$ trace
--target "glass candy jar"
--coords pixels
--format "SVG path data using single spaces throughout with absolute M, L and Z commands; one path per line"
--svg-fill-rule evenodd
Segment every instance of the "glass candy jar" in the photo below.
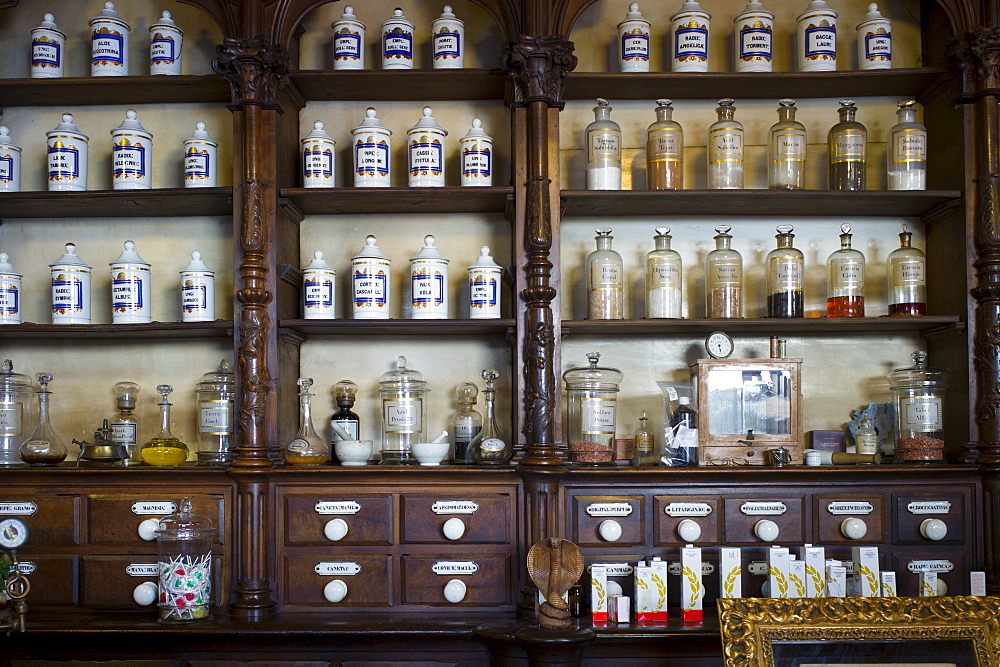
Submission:
M 186 623 L 209 618 L 211 614 L 212 584 L 212 544 L 216 531 L 210 519 L 193 513 L 191 499 L 186 497 L 181 500 L 178 512 L 160 519 L 156 534 L 158 545 L 158 558 L 159 622 L 164 623 Z
M 618 369 L 598 367 L 599 353 L 593 352 L 587 354 L 589 366 L 569 369 L 562 375 L 566 386 L 568 409 L 566 435 L 570 462 L 590 465 L 614 465 L 615 453 L 615 432 L 616 398 L 623 375 Z
M 926 366 L 927 352 L 917 351 L 911 354 L 914 363 L 912 367 L 893 370 L 888 377 L 894 400 L 896 416 L 895 462 L 902 463 L 944 462 L 943 402 L 950 374 L 947 370 Z
M 230 361 L 223 358 L 218 369 L 205 373 L 197 386 L 199 421 L 199 442 L 198 465 L 223 465 L 231 460 L 230 449 L 233 437 L 233 421 L 235 389 L 234 375 Z
M 18 454 L 18 449 L 24 441 L 30 420 L 33 385 L 31 378 L 24 374 L 14 372 L 12 361 L 6 358 L 0 367 L 0 467 L 24 465 Z
M 422 441 L 424 428 L 424 396 L 428 390 L 422 374 L 418 371 L 407 368 L 407 359 L 401 355 L 396 362 L 396 370 L 386 372 L 381 376 L 379 387 L 382 405 L 382 421 L 383 437 L 381 465 L 400 465 L 417 464 L 411 453 L 411 444 Z

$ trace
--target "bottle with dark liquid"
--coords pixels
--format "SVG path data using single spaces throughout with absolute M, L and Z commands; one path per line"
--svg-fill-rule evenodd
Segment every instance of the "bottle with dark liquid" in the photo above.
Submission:
M 866 187 L 866 161 L 867 131 L 864 125 L 855 120 L 856 109 L 854 100 L 841 100 L 838 112 L 841 120 L 830 129 L 828 137 L 829 171 L 829 186 L 830 190 L 853 191 L 863 191 Z
M 864 279 L 865 259 L 861 252 L 851 248 L 851 225 L 846 223 L 841 225 L 841 248 L 830 255 L 828 260 L 829 274 L 829 289 L 827 301 L 827 317 L 864 317 Z
M 477 401 L 478 389 L 475 384 L 466 382 L 456 388 L 456 394 L 460 407 L 453 419 L 454 445 L 454 455 L 453 459 L 456 464 L 471 464 L 468 454 L 468 448 L 470 443 L 482 429 L 483 423 L 482 417 L 479 412 L 474 409 Z
M 904 315 L 926 315 L 927 310 L 926 295 L 926 258 L 923 252 L 911 246 L 912 233 L 907 230 L 904 223 L 903 230 L 899 235 L 901 244 L 899 248 L 890 253 L 887 259 L 887 270 L 889 303 L 888 312 L 889 316 Z
M 803 277 L 804 273 L 804 257 L 802 252 L 791 246 L 794 238 L 792 225 L 779 225 L 776 230 L 777 247 L 768 254 L 766 259 L 768 288 L 767 305 L 767 318 L 789 318 L 804 317 Z
M 697 412 L 690 406 L 690 397 L 682 396 L 678 398 L 679 405 L 671 420 L 671 425 L 674 439 L 673 446 L 675 450 L 673 465 L 682 467 L 687 466 L 698 466 Z
M 355 398 L 358 387 L 352 380 L 341 380 L 333 388 L 339 410 L 331 415 L 331 423 L 335 423 L 352 436 L 355 440 L 360 439 L 360 432 L 359 427 L 360 417 L 350 409 L 355 405 Z M 332 431 L 331 441 L 335 442 L 342 439 L 336 432 Z

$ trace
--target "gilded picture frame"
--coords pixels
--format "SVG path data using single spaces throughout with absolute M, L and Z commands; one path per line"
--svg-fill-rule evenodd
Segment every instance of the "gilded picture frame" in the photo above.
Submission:
M 717 600 L 725 667 L 778 667 L 821 664 L 908 665 L 936 664 L 973 665 L 977 667 L 994 667 L 1000 664 L 1000 597 L 938 596 L 934 597 L 823 598 L 809 599 L 721 598 Z M 857 648 L 866 645 L 878 654 L 878 646 L 884 646 L 891 659 L 856 658 Z M 824 656 L 820 660 L 795 658 L 795 653 Z

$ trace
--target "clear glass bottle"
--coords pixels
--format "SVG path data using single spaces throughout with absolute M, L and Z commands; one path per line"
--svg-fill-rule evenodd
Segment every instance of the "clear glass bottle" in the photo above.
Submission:
M 587 353 L 589 366 L 568 369 L 563 375 L 567 393 L 567 417 L 565 431 L 569 460 L 574 463 L 590 465 L 614 465 L 615 454 L 616 412 L 616 401 L 623 375 L 618 369 L 597 366 L 600 356 L 598 352 Z
M 927 352 L 917 351 L 912 354 L 914 365 L 909 368 L 896 369 L 888 374 L 890 386 L 894 396 L 896 419 L 895 463 L 923 463 L 944 461 L 944 455 L 943 402 L 950 374 L 947 370 L 926 366 Z
M 478 465 L 507 465 L 513 456 L 513 445 L 511 439 L 504 436 L 496 419 L 494 382 L 499 376 L 498 372 L 492 369 L 482 370 L 481 377 L 487 382 L 484 391 L 485 415 L 482 428 L 468 445 L 468 457 L 471 463 Z
M 161 396 L 161 401 L 159 405 L 161 417 L 161 428 L 159 433 L 150 440 L 144 443 L 140 451 L 140 455 L 143 462 L 149 465 L 166 467 L 179 465 L 187 460 L 189 450 L 188 446 L 172 434 L 170 427 L 170 409 L 172 405 L 168 400 L 168 395 L 174 391 L 173 387 L 169 385 L 158 385 L 156 389 Z
M 624 315 L 624 279 L 623 262 L 621 256 L 611 248 L 612 238 L 610 228 L 598 228 L 595 239 L 598 248 L 587 256 L 586 267 L 588 286 L 588 319 L 601 320 L 622 319 Z
M 46 388 L 54 377 L 48 373 L 38 373 L 35 377 L 41 387 L 37 393 L 38 399 L 38 421 L 33 431 L 27 438 L 20 447 L 19 452 L 21 459 L 26 463 L 34 465 L 54 465 L 64 460 L 68 454 L 68 449 L 61 439 L 54 433 L 49 420 L 49 399 L 52 393 Z
M 670 227 L 657 227 L 654 239 L 654 249 L 645 256 L 646 315 L 649 319 L 665 318 L 682 318 L 682 260 L 680 254 L 671 248 Z
M 124 466 L 141 464 L 140 450 L 138 443 L 139 420 L 134 413 L 140 388 L 137 383 L 126 381 L 115 383 L 114 388 L 118 413 L 111 422 L 111 440 L 124 446 L 128 454 L 128 458 L 123 461 Z
M 926 315 L 927 310 L 926 281 L 926 257 L 922 251 L 911 246 L 912 233 L 908 231 L 904 223 L 903 230 L 899 235 L 900 247 L 889 254 L 887 260 L 888 297 L 888 316 L 914 315 Z
M 878 452 L 878 437 L 871 417 L 865 416 L 862 420 L 854 435 L 855 448 L 855 452 L 859 454 L 874 454 Z
M 767 271 L 767 318 L 798 318 L 804 316 L 804 294 L 803 290 L 804 274 L 804 254 L 792 246 L 794 237 L 792 225 L 779 225 L 776 230 L 777 247 L 768 254 L 766 259 Z
M 199 465 L 225 465 L 233 460 L 235 454 L 229 450 L 233 446 L 235 383 L 232 367 L 229 359 L 222 359 L 218 369 L 204 374 L 196 389 L 198 402 L 199 450 L 197 456 Z
M 382 422 L 383 438 L 381 454 L 381 465 L 418 465 L 411 452 L 412 443 L 423 442 L 424 422 L 424 397 L 428 389 L 421 372 L 407 368 L 407 359 L 403 356 L 399 356 L 396 361 L 396 370 L 386 372 L 381 376 L 379 385 L 382 407 Z
M 844 191 L 863 191 L 866 187 L 866 164 L 867 130 L 863 124 L 855 120 L 856 113 L 855 100 L 840 100 L 839 116 L 841 120 L 830 129 L 828 136 L 829 176 L 829 189 Z
M 360 439 L 360 418 L 352 409 L 356 401 L 356 394 L 358 390 L 357 384 L 348 379 L 337 382 L 334 386 L 333 390 L 338 408 L 337 412 L 333 413 L 330 420 L 352 436 L 356 440 Z M 336 432 L 331 429 L 331 443 L 343 440 Z
M 595 119 L 585 128 L 585 146 L 587 158 L 586 175 L 586 190 L 617 190 L 621 188 L 622 155 L 621 150 L 621 130 L 619 125 L 610 119 L 612 108 L 606 99 L 598 98 L 594 107 Z
M 714 237 L 717 247 L 708 253 L 706 259 L 706 274 L 707 318 L 743 318 L 743 265 L 741 253 L 731 248 L 732 237 L 729 233 L 731 227 L 727 225 L 719 225 L 714 229 L 718 234 Z
M 890 129 L 888 140 L 888 189 L 899 191 L 926 189 L 928 133 L 925 126 L 916 121 L 915 101 L 898 102 L 898 123 Z
M 640 424 L 634 434 L 634 440 L 635 452 L 631 462 L 631 466 L 641 466 L 658 465 L 660 457 L 655 449 L 655 445 L 653 433 L 648 429 L 648 418 L 644 410 L 639 418 Z
M 771 126 L 769 133 L 769 161 L 768 184 L 769 189 L 797 190 L 803 188 L 804 180 L 807 139 L 805 127 L 795 119 L 795 101 L 791 99 L 780 99 L 778 110 L 778 122 Z
M 471 463 L 468 454 L 469 445 L 483 427 L 483 419 L 479 412 L 474 409 L 477 401 L 478 387 L 473 383 L 466 382 L 456 387 L 456 395 L 460 406 L 453 419 L 454 447 L 454 464 L 466 464 Z
M 830 255 L 828 259 L 829 277 L 829 289 L 827 301 L 827 317 L 864 317 L 864 283 L 865 261 L 864 255 L 859 251 L 851 248 L 851 225 L 846 223 L 841 225 L 841 248 Z
M 284 446 L 284 458 L 287 463 L 294 465 L 322 465 L 330 462 L 330 447 L 316 432 L 312 422 L 311 409 L 311 399 L 313 395 L 309 390 L 313 383 L 313 378 L 298 378 L 297 383 L 300 388 L 300 422 L 298 431 L 295 437 Z
M 691 398 L 687 396 L 678 396 L 678 407 L 674 412 L 671 421 L 672 441 L 670 466 L 680 467 L 697 466 L 699 461 L 698 454 L 698 441 L 697 432 L 698 424 L 697 413 L 690 405 Z
M 684 146 L 682 125 L 672 119 L 672 100 L 659 98 L 656 102 L 656 121 L 648 126 L 646 136 L 647 190 L 683 190 L 683 154 Z
M 0 367 L 0 467 L 13 466 L 23 466 L 24 462 L 19 457 L 18 450 L 25 438 L 27 426 L 31 423 L 33 383 L 30 377 L 21 373 L 14 372 L 12 360 L 6 358 Z
M 744 126 L 734 119 L 735 109 L 733 98 L 719 99 L 717 111 L 718 120 L 709 127 L 708 136 L 708 189 L 742 189 L 744 185 Z

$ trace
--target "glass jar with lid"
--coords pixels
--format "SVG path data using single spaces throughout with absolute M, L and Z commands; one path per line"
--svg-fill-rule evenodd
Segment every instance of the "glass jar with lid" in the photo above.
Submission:
M 795 318 L 804 316 L 804 294 L 803 290 L 804 274 L 804 257 L 802 252 L 792 246 L 794 235 L 792 225 L 779 225 L 776 229 L 777 247 L 768 254 L 766 259 L 767 271 L 767 318 Z
M 895 461 L 899 463 L 931 463 L 944 461 L 943 401 L 950 375 L 948 370 L 927 366 L 927 352 L 917 351 L 911 354 L 914 366 L 891 371 L 888 376 L 894 399 L 896 419 Z
M 565 432 L 570 462 L 588 465 L 615 465 L 616 398 L 624 374 L 618 369 L 597 366 L 600 356 L 598 352 L 587 353 L 589 366 L 568 369 L 563 375 L 567 393 L 568 412 Z
M 212 595 L 212 544 L 216 531 L 210 518 L 193 513 L 191 499 L 186 497 L 181 500 L 178 512 L 160 519 L 156 534 L 158 545 L 158 561 L 159 619 L 161 623 L 186 623 L 210 618 Z
M 741 253 L 731 248 L 732 237 L 729 233 L 732 227 L 725 225 L 719 225 L 714 229 L 718 234 L 714 237 L 717 247 L 706 255 L 706 269 L 707 283 L 706 294 L 707 300 L 706 309 L 708 318 L 743 318 L 743 266 Z
M 199 418 L 199 442 L 198 465 L 222 465 L 232 461 L 233 419 L 235 389 L 234 376 L 231 364 L 228 359 L 223 359 L 218 369 L 204 374 L 197 387 Z
M 6 358 L 0 367 L 0 467 L 25 465 L 17 452 L 26 438 L 28 429 L 32 423 L 33 382 L 29 376 L 14 371 L 12 361 Z
M 407 359 L 403 356 L 398 356 L 396 363 L 396 370 L 386 372 L 380 377 L 379 388 L 382 405 L 382 425 L 383 435 L 381 455 L 381 465 L 413 465 L 417 464 L 411 453 L 411 444 L 422 441 L 424 428 L 424 396 L 428 390 L 422 372 L 407 368 Z
M 624 315 L 623 307 L 624 299 L 624 275 L 622 256 L 612 248 L 611 228 L 597 228 L 596 233 L 596 250 L 589 254 L 586 261 L 586 266 L 588 301 L 588 319 L 600 320 L 623 319 Z

